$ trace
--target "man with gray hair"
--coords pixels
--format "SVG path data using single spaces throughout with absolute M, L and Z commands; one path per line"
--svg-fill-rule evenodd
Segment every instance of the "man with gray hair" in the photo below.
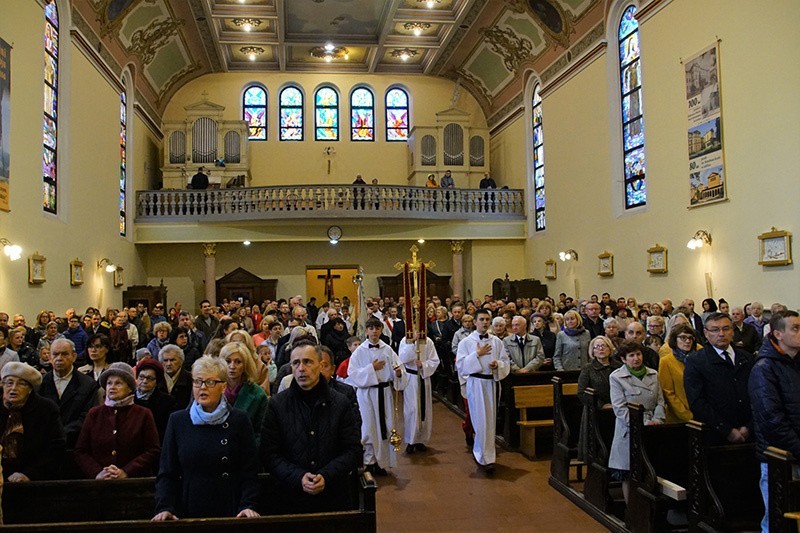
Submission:
M 730 315 L 733 323 L 734 331 L 733 342 L 733 346 L 740 348 L 750 353 L 757 353 L 761 346 L 762 340 L 754 326 L 745 322 L 745 313 L 741 307 L 734 307 L 731 311 Z

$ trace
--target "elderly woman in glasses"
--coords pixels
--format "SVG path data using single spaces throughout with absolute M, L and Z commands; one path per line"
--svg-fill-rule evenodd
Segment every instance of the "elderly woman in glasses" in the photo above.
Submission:
M 159 436 L 159 442 L 163 441 L 169 416 L 175 409 L 175 399 L 166 392 L 166 385 L 164 368 L 158 360 L 148 357 L 140 361 L 136 366 L 136 386 L 134 403 L 150 410 L 153 416 Z
M 192 365 L 193 402 L 188 409 L 175 412 L 170 417 L 163 445 L 160 468 L 156 483 L 156 515 L 153 519 L 159 521 L 198 517 L 255 517 L 260 516 L 254 509 L 258 500 L 257 453 L 253 431 L 247 414 L 230 406 L 224 395 L 228 378 L 228 367 L 222 359 L 203 356 Z
M 609 337 L 600 335 L 590 341 L 589 346 L 590 362 L 582 368 L 578 381 L 578 396 L 584 407 L 581 420 L 579 439 L 579 458 L 584 459 L 586 455 L 586 447 L 588 440 L 589 407 L 592 399 L 586 392 L 586 388 L 592 388 L 594 392 L 593 399 L 598 409 L 611 409 L 610 385 L 609 378 L 612 372 L 621 366 L 621 362 L 612 356 L 617 348 Z
M 676 423 L 687 422 L 692 419 L 692 413 L 690 409 L 684 385 L 684 372 L 685 362 L 690 353 L 696 350 L 696 334 L 692 327 L 687 324 L 679 324 L 671 329 L 667 344 L 672 352 L 662 356 L 659 365 L 658 380 L 663 392 L 665 403 L 667 407 L 666 423 Z

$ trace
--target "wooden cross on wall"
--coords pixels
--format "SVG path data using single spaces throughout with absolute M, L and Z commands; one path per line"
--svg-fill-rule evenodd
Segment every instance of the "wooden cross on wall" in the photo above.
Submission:
M 328 268 L 325 275 L 317 275 L 318 279 L 325 279 L 325 292 L 326 298 L 329 302 L 333 300 L 334 295 L 333 288 L 333 280 L 341 278 L 341 275 L 336 274 L 332 274 L 332 269 Z

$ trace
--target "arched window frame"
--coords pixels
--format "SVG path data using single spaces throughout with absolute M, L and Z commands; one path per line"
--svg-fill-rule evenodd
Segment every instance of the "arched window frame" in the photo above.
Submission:
M 340 137 L 340 116 L 339 112 L 340 94 L 337 88 L 331 84 L 327 83 L 316 88 L 314 92 L 314 137 L 316 141 L 338 141 Z M 331 103 L 321 103 L 318 101 L 319 95 L 322 91 L 331 91 L 335 98 L 335 102 Z M 332 120 L 329 124 L 325 120 L 325 115 L 332 114 Z
M 278 94 L 278 119 L 279 141 L 304 141 L 305 110 L 304 107 L 305 99 L 305 95 L 300 85 L 290 84 L 281 88 Z M 292 126 L 288 127 L 284 125 L 283 115 L 285 110 L 295 110 L 299 111 L 299 115 L 300 121 L 299 126 Z M 300 96 L 300 103 L 296 105 L 284 105 L 283 100 L 284 92 L 291 89 L 297 90 Z M 285 129 L 290 129 L 294 132 L 299 133 L 299 137 L 289 137 Z
M 386 141 L 389 142 L 407 142 L 411 124 L 410 118 L 411 114 L 411 106 L 410 93 L 404 86 L 394 85 L 387 88 L 384 96 L 385 114 L 384 112 Z M 389 105 L 389 96 L 394 90 L 399 90 L 405 95 L 406 105 Z M 397 120 L 391 116 L 392 113 L 405 111 L 405 126 L 397 126 Z
M 128 215 L 130 204 L 129 200 L 132 178 L 130 173 L 133 154 L 133 122 L 130 117 L 133 117 L 135 92 L 133 78 L 130 70 L 127 66 L 122 73 L 122 84 L 123 88 L 120 94 L 120 162 L 119 189 L 119 232 L 121 237 L 127 237 L 129 233 Z
M 349 95 L 350 111 L 350 139 L 354 142 L 375 142 L 375 93 L 372 88 L 365 85 L 358 85 L 353 87 Z M 370 106 L 355 104 L 354 101 L 355 94 L 359 91 L 365 91 L 369 93 L 372 102 Z M 368 112 L 368 116 L 363 114 Z M 364 133 L 358 134 L 359 131 Z
M 269 96 L 267 88 L 263 85 L 259 83 L 249 83 L 243 88 L 241 96 L 242 108 L 242 117 L 248 124 L 248 140 L 253 141 L 265 141 L 269 139 L 268 130 L 268 110 Z M 248 103 L 247 97 L 250 92 L 255 90 L 259 90 L 263 92 L 263 104 Z M 258 124 L 250 124 L 254 116 L 252 112 L 261 111 L 261 119 Z M 255 135 L 252 134 L 255 128 L 260 128 L 261 132 Z M 251 112 L 248 117 L 248 111 Z
M 641 36 L 637 22 L 633 31 L 627 31 L 625 36 L 620 36 L 623 20 L 629 9 L 639 10 L 637 1 L 619 0 L 612 5 L 608 13 L 607 26 L 607 42 L 615 43 L 616 51 L 607 55 L 611 87 L 609 104 L 611 129 L 610 134 L 613 149 L 618 155 L 612 158 L 612 175 L 619 184 L 613 187 L 612 205 L 616 216 L 636 213 L 648 209 L 647 194 L 649 187 L 646 177 L 647 146 L 645 141 L 644 106 L 642 92 L 644 84 L 642 67 Z M 635 58 L 628 57 L 627 61 L 623 60 L 623 42 L 633 34 L 638 39 L 639 47 Z M 625 146 L 625 128 L 641 120 L 641 140 Z M 636 87 L 630 86 L 626 88 L 623 83 L 625 76 L 625 67 L 635 66 L 638 77 Z M 626 97 L 631 102 L 634 98 L 633 94 L 638 94 L 640 115 L 628 115 L 626 120 Z M 639 190 L 643 194 L 629 195 L 629 186 L 632 194 Z M 640 160 L 640 164 L 632 165 L 631 161 Z
M 532 157 L 531 164 L 533 169 L 532 178 L 533 182 L 534 220 L 534 227 L 536 232 L 545 231 L 546 225 L 545 167 L 542 101 L 540 93 L 541 84 L 537 82 L 534 86 L 531 101 L 531 141 Z
M 42 198 L 44 211 L 56 215 L 58 211 L 59 167 L 58 163 L 59 141 L 58 129 L 59 113 L 59 77 L 62 71 L 60 67 L 60 56 L 63 49 L 60 30 L 62 22 L 60 15 L 62 11 L 59 7 L 56 0 L 46 0 L 44 7 L 44 61 L 45 67 L 43 79 L 44 99 L 43 111 Z

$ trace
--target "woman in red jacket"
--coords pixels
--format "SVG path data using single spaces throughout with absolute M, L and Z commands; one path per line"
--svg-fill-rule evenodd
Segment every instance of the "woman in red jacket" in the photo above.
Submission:
M 150 409 L 134 404 L 136 384 L 132 367 L 124 363 L 118 362 L 110 365 L 100 377 L 100 385 L 107 392 L 104 404 L 91 408 L 85 420 L 74 451 L 75 461 L 86 477 L 105 480 L 152 476 L 156 470 L 160 454 L 160 440 L 154 419 Z

